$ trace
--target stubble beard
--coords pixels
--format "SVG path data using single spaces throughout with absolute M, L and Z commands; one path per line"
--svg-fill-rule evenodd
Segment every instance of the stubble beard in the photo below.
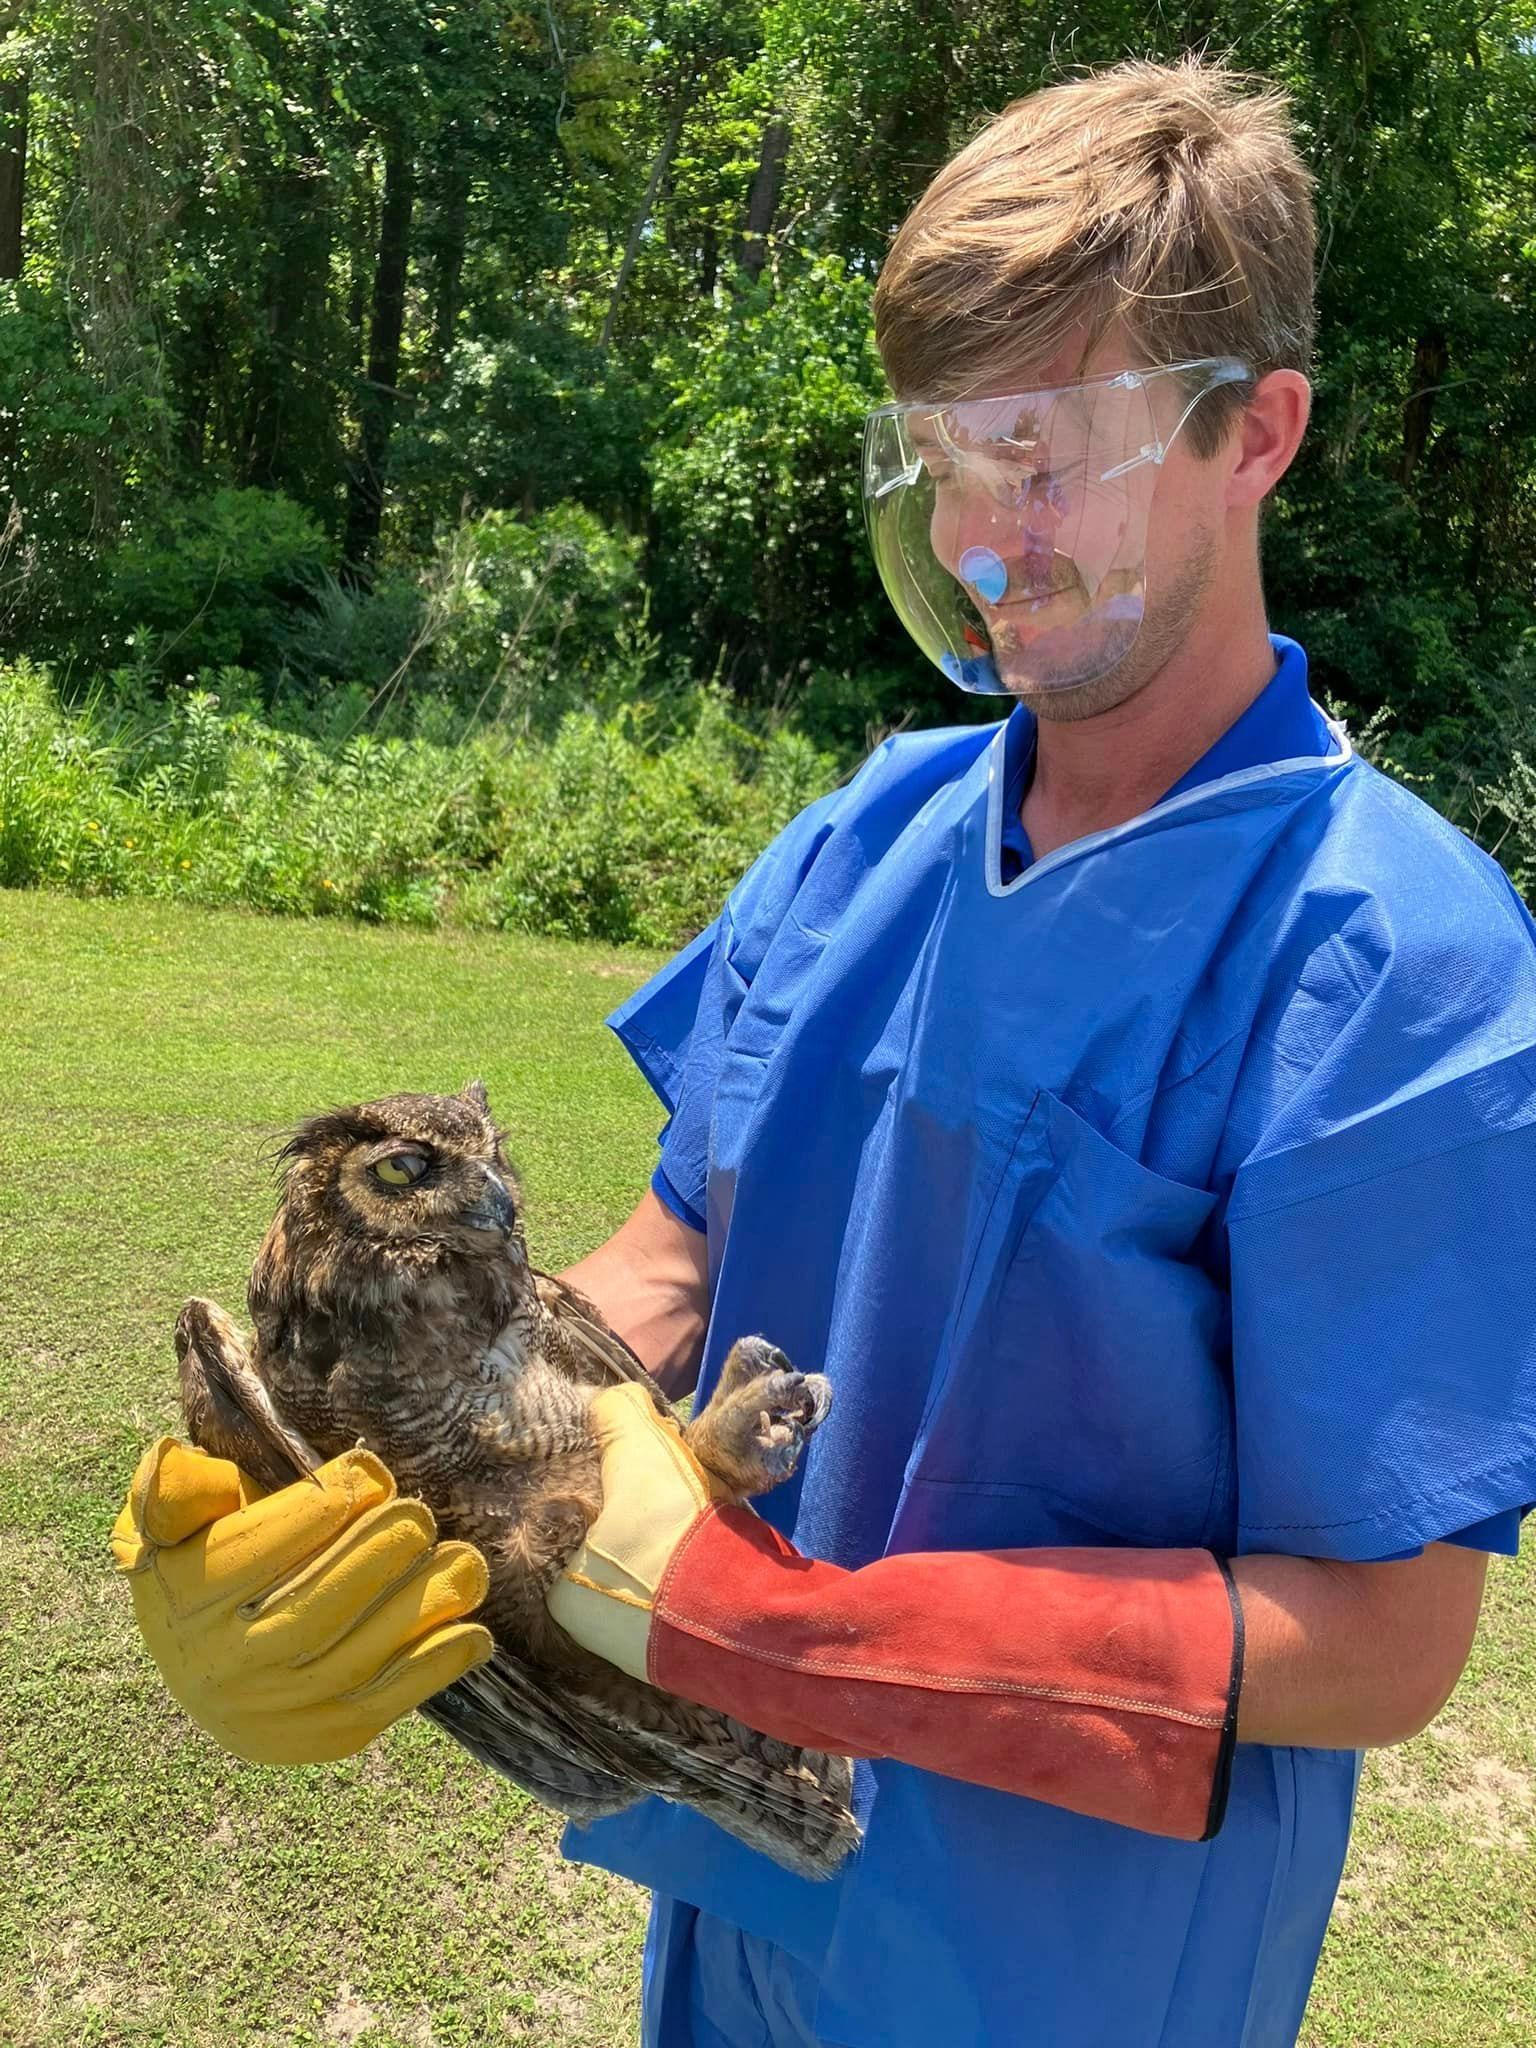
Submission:
M 1149 600 L 1135 638 L 1127 652 L 1102 674 L 1082 682 L 1059 686 L 1009 685 L 1011 694 L 1044 721 L 1066 723 L 1086 720 L 1124 704 L 1150 684 L 1186 642 L 1217 572 L 1217 546 L 1210 533 L 1202 533 L 1185 559 L 1164 598 Z

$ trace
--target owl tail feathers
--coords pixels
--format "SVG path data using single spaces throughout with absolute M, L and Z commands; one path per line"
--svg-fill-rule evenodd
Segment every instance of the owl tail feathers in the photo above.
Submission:
M 536 1676 L 502 1648 L 494 1656 L 424 1703 L 420 1711 L 480 1761 L 527 1793 L 575 1822 L 583 1823 L 621 1811 L 642 1797 L 646 1788 L 635 1784 L 628 1759 L 620 1755 L 589 1715 L 570 1710 L 551 1689 L 544 1674 Z
M 799 1874 L 815 1879 L 830 1875 L 860 1838 L 848 1804 L 852 1768 L 844 1759 L 791 1748 L 728 1719 L 604 1672 L 594 1687 L 544 1669 L 534 1671 L 501 1647 L 495 1656 L 422 1705 L 422 1712 L 481 1762 L 578 1825 L 618 1812 L 650 1794 L 693 1806 L 733 1835 Z
M 183 1409 L 190 1436 L 201 1449 L 232 1461 L 268 1491 L 274 1491 L 316 1471 L 322 1461 L 302 1436 L 283 1422 L 253 1367 L 247 1347 L 231 1318 L 214 1302 L 194 1297 L 183 1309 L 174 1330 Z
M 799 1875 L 816 1881 L 832 1876 L 861 1840 L 861 1832 L 851 1810 L 852 1767 L 847 1759 L 775 1744 L 734 1722 L 731 1750 L 716 1755 L 704 1750 L 690 1755 L 695 1782 L 673 1795 L 692 1805 L 727 1832 Z
M 557 1683 L 586 1728 L 607 1725 L 612 1743 L 623 1751 L 623 1771 L 638 1793 L 648 1793 L 694 1807 L 726 1831 L 799 1875 L 818 1880 L 831 1875 L 862 1838 L 850 1807 L 852 1766 L 846 1758 L 792 1745 L 764 1735 L 733 1718 L 641 1684 L 594 1659 L 581 1674 L 563 1673 Z

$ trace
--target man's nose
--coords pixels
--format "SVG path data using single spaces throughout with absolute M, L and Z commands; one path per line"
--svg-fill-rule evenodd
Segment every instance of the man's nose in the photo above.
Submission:
M 962 574 L 960 563 L 969 552 L 985 548 L 1003 560 L 1016 550 L 1019 533 L 1018 513 L 999 504 L 987 491 L 978 487 L 951 486 L 936 497 L 930 532 L 931 544 L 940 562 L 954 574 Z

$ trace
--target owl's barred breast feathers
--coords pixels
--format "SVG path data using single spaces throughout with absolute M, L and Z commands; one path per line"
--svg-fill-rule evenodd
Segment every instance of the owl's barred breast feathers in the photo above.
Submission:
M 251 1353 L 212 1304 L 191 1304 L 178 1331 L 187 1424 L 196 1441 L 261 1475 L 289 1475 L 363 1442 L 433 1511 L 442 1535 L 474 1542 L 486 1555 L 491 1585 L 481 1616 L 497 1641 L 496 1658 L 429 1702 L 425 1711 L 475 1753 L 541 1799 L 580 1820 L 615 1811 L 650 1793 L 689 1801 L 747 1842 L 805 1875 L 826 1875 L 856 1842 L 846 1760 L 796 1750 L 638 1682 L 578 1649 L 551 1620 L 544 1597 L 595 1516 L 601 1499 L 599 1459 L 587 1409 L 597 1387 L 633 1378 L 662 1394 L 592 1304 L 530 1265 L 522 1229 L 521 1195 L 481 1084 L 472 1082 L 458 1096 L 400 1095 L 311 1117 L 281 1149 L 282 1198 L 250 1275 Z M 766 1490 L 785 1470 L 764 1463 L 757 1442 L 770 1349 L 756 1338 L 735 1349 L 705 1427 L 688 1426 L 697 1454 L 741 1497 Z M 798 1383 L 789 1416 L 799 1444 L 826 1412 L 825 1384 L 777 1371 L 773 1384 Z

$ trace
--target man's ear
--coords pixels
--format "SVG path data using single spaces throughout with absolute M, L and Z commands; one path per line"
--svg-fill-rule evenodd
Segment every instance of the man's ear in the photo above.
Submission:
M 1311 384 L 1300 372 L 1279 368 L 1261 377 L 1250 400 L 1239 414 L 1235 430 L 1239 446 L 1236 461 L 1229 474 L 1227 503 L 1233 508 L 1257 505 L 1271 492 L 1289 468 L 1301 443 L 1310 416 Z

